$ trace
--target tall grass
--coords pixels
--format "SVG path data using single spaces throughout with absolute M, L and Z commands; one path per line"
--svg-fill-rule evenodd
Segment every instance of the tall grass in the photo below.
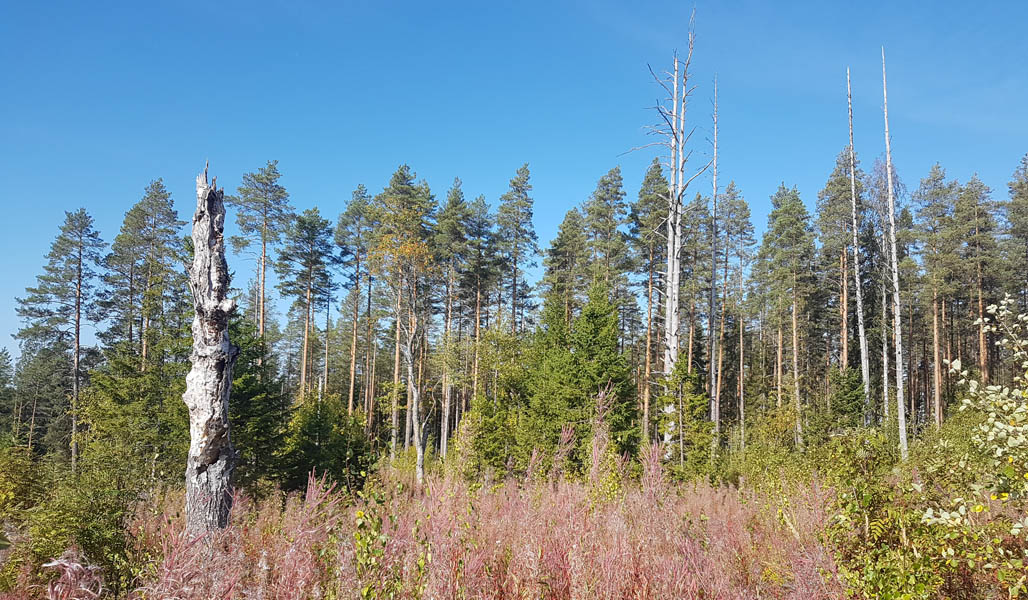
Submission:
M 305 495 L 276 496 L 257 503 L 238 497 L 229 528 L 209 541 L 185 538 L 178 495 L 169 496 L 164 507 L 142 510 L 133 526 L 140 552 L 150 552 L 156 559 L 140 579 L 137 598 L 245 598 L 266 599 L 337 598 L 549 598 L 553 599 L 694 598 L 836 598 L 842 596 L 830 555 L 817 538 L 824 524 L 826 491 L 815 485 L 790 492 L 788 501 L 749 491 L 703 484 L 669 485 L 664 478 L 657 453 L 646 461 L 639 483 L 621 485 L 598 494 L 596 484 L 550 478 L 508 482 L 481 490 L 455 478 L 436 474 L 419 490 L 402 473 L 386 471 L 374 491 L 352 504 L 321 481 L 312 480 Z

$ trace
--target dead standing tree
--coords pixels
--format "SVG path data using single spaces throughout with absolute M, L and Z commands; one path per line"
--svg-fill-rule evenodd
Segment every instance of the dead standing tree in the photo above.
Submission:
M 225 257 L 224 234 L 225 212 L 223 190 L 216 189 L 216 180 L 208 184 L 207 165 L 196 181 L 197 205 L 192 224 L 193 260 L 189 273 L 189 283 L 193 295 L 195 312 L 192 327 L 193 346 L 191 356 L 192 367 L 187 377 L 183 399 L 189 410 L 190 442 L 186 473 L 186 508 L 187 532 L 196 537 L 226 526 L 231 502 L 230 480 L 236 457 L 230 439 L 228 408 L 233 368 L 239 349 L 230 342 L 228 334 L 228 321 L 235 308 L 235 302 L 229 297 L 230 279 Z
M 694 45 L 693 17 L 690 21 L 688 40 L 688 51 L 683 61 L 675 54 L 673 60 L 673 70 L 662 78 L 650 69 L 651 74 L 668 95 L 664 103 L 659 103 L 655 108 L 660 118 L 659 124 L 651 128 L 649 132 L 663 138 L 655 144 L 665 146 L 670 150 L 668 202 L 668 216 L 666 222 L 667 270 L 664 280 L 664 353 L 663 372 L 666 379 L 670 377 L 678 361 L 680 346 L 680 301 L 682 264 L 684 196 L 689 184 L 707 170 L 712 161 L 708 162 L 690 176 L 686 176 L 686 170 L 692 151 L 686 149 L 695 128 L 686 129 L 685 118 L 688 98 L 693 90 L 689 86 L 689 71 Z M 664 432 L 664 444 L 669 445 L 672 433 L 670 429 Z M 673 413 L 675 409 L 673 403 L 663 407 L 666 414 Z

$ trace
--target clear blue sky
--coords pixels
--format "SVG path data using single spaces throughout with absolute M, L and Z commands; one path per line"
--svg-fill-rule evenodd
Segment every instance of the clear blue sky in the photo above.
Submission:
M 495 201 L 520 163 L 531 163 L 540 245 L 550 241 L 564 212 L 587 197 L 599 176 L 620 163 L 632 198 L 655 150 L 622 153 L 649 140 L 641 129 L 656 116 L 646 109 L 660 96 L 646 69 L 667 67 L 673 49 L 685 47 L 690 3 L 604 1 L 575 3 L 307 2 L 3 2 L 0 10 L 0 197 L 5 225 L 0 240 L 0 345 L 16 350 L 14 300 L 33 281 L 66 210 L 86 206 L 108 243 L 117 232 L 124 211 L 140 198 L 148 180 L 163 177 L 184 220 L 192 214 L 194 177 L 207 158 L 220 183 L 234 191 L 242 174 L 276 158 L 296 207 L 316 205 L 334 218 L 358 182 L 377 193 L 400 163 L 407 162 L 442 198 L 455 175 L 462 178 L 466 194 Z M 866 166 L 883 151 L 879 51 L 884 43 L 889 58 L 890 110 L 894 157 L 900 177 L 912 189 L 936 160 L 962 181 L 977 171 L 998 197 L 1028 145 L 1027 2 L 909 4 L 904 2 L 702 3 L 696 5 L 695 93 L 689 120 L 698 126 L 697 157 L 706 155 L 713 76 L 719 76 L 721 177 L 735 180 L 752 207 L 756 226 L 762 231 L 777 183 L 796 184 L 810 207 L 846 141 L 845 67 L 853 70 L 857 150 Z M 236 258 L 231 266 L 244 278 L 252 266 Z

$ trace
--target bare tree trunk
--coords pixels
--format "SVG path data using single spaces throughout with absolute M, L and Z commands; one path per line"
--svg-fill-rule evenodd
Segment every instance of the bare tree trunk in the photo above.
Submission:
M 440 421 L 440 455 L 442 459 L 446 458 L 447 450 L 452 393 L 450 379 L 448 354 L 451 350 L 450 337 L 453 304 L 452 299 L 454 283 L 454 270 L 452 260 L 448 271 L 446 297 L 446 310 L 444 328 L 444 352 L 442 390 L 443 398 L 442 415 Z
M 856 297 L 856 305 L 859 347 L 861 358 L 861 371 L 864 396 L 865 424 L 870 424 L 871 406 L 871 394 L 869 360 L 869 353 L 865 328 L 864 315 L 862 283 L 859 252 L 857 199 L 855 173 L 855 152 L 853 136 L 852 98 L 849 69 L 847 67 L 847 91 L 849 126 L 849 142 L 851 203 L 853 268 Z
M 353 300 L 354 304 L 350 355 L 350 368 L 348 402 L 348 415 L 352 415 L 354 408 L 354 395 L 356 379 L 356 366 L 358 329 L 359 319 L 360 291 L 360 255 L 358 251 L 355 255 L 355 271 L 354 296 Z
M 83 277 L 83 261 L 82 240 L 79 240 L 76 268 L 76 288 L 74 306 L 74 339 L 73 343 L 72 372 L 71 433 L 71 468 L 73 475 L 77 470 L 78 446 L 77 432 L 78 428 L 78 410 L 80 391 L 80 368 L 81 334 L 82 293 Z
M 783 394 L 782 390 L 783 382 L 783 361 L 784 347 L 783 332 L 781 322 L 779 322 L 777 334 L 776 355 L 775 377 L 777 393 L 777 407 L 781 408 L 783 403 L 782 398 Z
M 225 258 L 224 239 L 224 191 L 216 188 L 216 180 L 208 185 L 206 168 L 197 178 L 197 208 L 193 219 L 192 236 L 194 256 L 189 278 L 195 313 L 192 325 L 193 344 L 191 357 L 192 367 L 186 379 L 186 390 L 182 397 L 189 410 L 190 442 L 186 472 L 186 530 L 192 536 L 201 535 L 226 526 L 231 502 L 230 482 L 235 460 L 235 453 L 231 444 L 228 405 L 231 388 L 233 367 L 240 350 L 229 341 L 227 324 L 236 304 L 230 297 L 230 277 Z
M 848 277 L 847 256 L 845 247 L 840 255 L 840 269 L 841 281 L 840 304 L 840 370 L 844 370 L 848 368 L 849 361 L 848 356 Z
M 641 379 L 643 383 L 642 397 L 643 401 L 643 424 L 642 431 L 644 444 L 649 443 L 650 411 L 650 379 L 652 372 L 651 356 L 652 352 L 653 298 L 654 281 L 653 272 L 653 262 L 654 252 L 652 239 L 649 245 L 649 261 L 647 295 L 647 325 L 645 349 L 644 370 Z
M 800 390 L 800 382 L 798 353 L 799 347 L 798 324 L 798 303 L 796 285 L 796 277 L 794 273 L 793 278 L 792 326 L 792 355 L 794 408 L 796 412 L 796 442 L 798 446 L 802 444 L 801 405 Z
M 267 225 L 265 220 L 262 233 L 260 266 L 259 297 L 258 316 L 259 320 L 258 333 L 262 339 L 265 333 L 265 294 L 267 261 L 267 242 L 265 240 Z
M 738 325 L 739 331 L 739 363 L 738 386 L 738 402 L 740 425 L 740 448 L 745 451 L 745 404 L 744 381 L 745 368 L 744 355 L 744 336 L 745 322 L 742 312 L 743 286 L 742 265 L 740 260 L 739 271 L 739 321 Z
M 882 388 L 883 414 L 886 420 L 890 417 L 889 384 L 888 331 L 888 308 L 887 291 L 883 272 L 882 291 L 882 296 L 881 300 L 882 306 L 881 328 L 882 334 L 882 371 L 883 375 Z
M 312 267 L 309 271 L 306 289 L 305 320 L 301 360 L 301 369 L 300 373 L 299 386 L 301 394 L 307 393 L 307 384 L 308 352 L 310 332 L 310 326 L 312 307 L 312 284 L 313 275 Z
M 936 427 L 941 427 L 942 423 L 942 406 L 941 383 L 942 379 L 941 358 L 941 348 L 939 336 L 939 305 L 937 288 L 933 285 L 932 317 L 933 321 L 933 398 L 934 420 Z
M 477 399 L 479 388 L 479 357 L 480 335 L 481 313 L 481 284 L 480 277 L 476 276 L 476 295 L 474 331 L 474 353 L 472 375 L 472 398 Z
M 885 55 L 883 47 L 882 51 L 883 71 L 883 107 L 885 130 L 889 215 L 889 238 L 890 244 L 893 304 L 894 335 L 897 399 L 897 413 L 901 459 L 906 461 L 908 449 L 905 415 L 903 358 L 901 306 L 899 283 L 897 244 L 895 217 L 895 204 L 890 141 L 888 121 Z
M 396 321 L 395 334 L 394 369 L 393 374 L 393 387 L 391 393 L 392 400 L 391 409 L 391 432 L 390 459 L 395 458 L 398 439 L 398 408 L 400 356 L 400 326 L 401 296 L 400 287 L 403 283 L 398 280 L 397 285 Z
M 714 436 L 712 440 L 712 450 L 717 446 L 717 437 L 720 432 L 720 406 L 717 385 L 717 364 L 715 356 L 717 352 L 717 338 L 715 334 L 717 319 L 716 286 L 718 226 L 717 222 L 718 166 L 718 122 L 717 81 L 715 77 L 714 86 L 713 136 L 713 169 L 712 173 L 713 187 L 711 202 L 711 266 L 708 323 L 708 386 L 710 397 L 710 414 L 714 429 Z
M 328 392 L 329 359 L 330 339 L 331 327 L 330 316 L 331 312 L 330 308 L 331 304 L 331 297 L 330 294 L 327 298 L 326 311 L 326 324 L 324 336 L 324 361 L 322 377 L 322 384 L 326 395 Z

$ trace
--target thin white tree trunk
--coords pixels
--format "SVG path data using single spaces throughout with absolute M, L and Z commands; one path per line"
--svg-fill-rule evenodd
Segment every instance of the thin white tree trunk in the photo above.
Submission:
M 885 128 L 886 158 L 887 181 L 888 185 L 889 231 L 893 304 L 893 313 L 896 379 L 897 413 L 900 452 L 902 460 L 906 460 L 908 451 L 904 399 L 904 383 L 901 306 L 898 269 L 897 239 L 896 235 L 894 185 L 893 180 L 887 102 L 887 91 L 884 46 L 882 50 L 883 84 L 883 108 Z
M 231 502 L 230 480 L 236 458 L 231 442 L 228 409 L 233 367 L 240 350 L 229 341 L 228 321 L 236 307 L 230 296 L 230 277 L 225 258 L 224 237 L 225 208 L 223 191 L 216 188 L 216 179 L 208 186 L 206 166 L 204 172 L 196 178 L 197 206 L 193 219 L 192 236 L 194 254 L 189 280 L 194 302 L 192 366 L 186 380 L 186 390 L 182 397 L 189 410 L 190 442 L 186 472 L 186 530 L 192 536 L 202 535 L 226 526 Z
M 855 152 L 853 136 L 853 123 L 852 96 L 849 71 L 847 67 L 847 90 L 849 125 L 849 146 L 851 201 L 853 270 L 856 296 L 856 306 L 858 330 L 859 347 L 861 358 L 861 371 L 864 395 L 865 424 L 869 424 L 871 412 L 871 394 L 868 347 L 864 319 L 863 296 L 859 253 L 857 200 L 855 174 Z

